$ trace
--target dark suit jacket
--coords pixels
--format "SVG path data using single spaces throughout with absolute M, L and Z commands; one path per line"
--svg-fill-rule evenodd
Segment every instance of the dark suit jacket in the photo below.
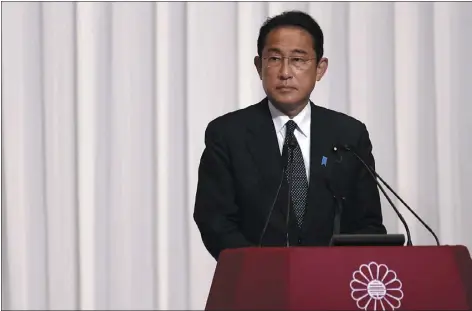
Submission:
M 208 124 L 205 134 L 205 148 L 200 161 L 194 215 L 194 219 L 200 231 L 204 245 L 216 260 L 220 252 L 225 249 L 259 245 L 261 233 L 275 198 L 282 175 L 283 165 L 275 130 L 266 98 L 259 103 L 217 118 Z M 382 218 L 379 193 L 375 182 L 357 159 L 350 152 L 333 153 L 334 144 L 348 144 L 355 147 L 360 156 L 371 166 L 375 167 L 371 144 L 368 132 L 364 124 L 347 115 L 317 106 L 310 102 L 311 108 L 310 176 L 306 214 L 301 231 L 296 227 L 294 214 L 290 216 L 289 235 L 290 245 L 313 246 L 327 246 L 333 233 L 333 223 L 336 206 L 332 191 L 338 196 L 345 196 L 341 222 L 341 233 L 386 233 Z M 286 222 L 288 190 L 285 181 L 279 193 L 262 242 L 264 246 L 286 246 L 287 227 Z M 323 156 L 328 158 L 325 166 L 320 164 Z M 326 186 L 327 178 L 331 187 Z

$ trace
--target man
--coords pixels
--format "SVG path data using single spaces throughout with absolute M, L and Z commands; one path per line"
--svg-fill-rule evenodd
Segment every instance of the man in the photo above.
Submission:
M 335 151 L 333 146 L 340 144 L 353 146 L 361 157 L 371 166 L 375 167 L 369 135 L 364 124 L 346 115 L 314 105 L 310 100 L 310 95 L 327 70 L 328 60 L 323 57 L 323 34 L 318 24 L 307 14 L 292 10 L 267 20 L 261 28 L 257 44 L 258 54 L 254 62 L 267 97 L 257 104 L 222 116 L 209 123 L 205 133 L 205 149 L 201 159 L 194 214 L 194 219 L 200 231 L 205 247 L 216 260 L 223 249 L 256 246 L 327 246 L 332 236 L 337 198 L 344 197 L 340 233 L 387 233 L 382 221 L 379 193 L 375 182 L 361 164 L 351 153 Z

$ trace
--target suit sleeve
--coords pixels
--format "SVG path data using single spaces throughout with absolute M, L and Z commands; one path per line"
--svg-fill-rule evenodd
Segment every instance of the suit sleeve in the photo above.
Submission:
M 235 248 L 252 246 L 239 230 L 238 225 L 239 218 L 238 207 L 235 203 L 235 192 L 230 163 L 230 157 L 225 143 L 220 134 L 222 131 L 213 120 L 208 126 L 205 132 L 205 147 L 201 159 L 198 174 L 198 180 L 194 211 L 194 219 L 199 229 L 204 245 L 213 257 L 217 259 L 221 251 L 228 248 Z
M 360 209 L 361 213 L 354 231 L 359 234 L 382 234 L 387 232 L 383 224 L 383 220 L 379 192 L 376 182 L 364 166 L 360 163 L 356 186 L 356 204 Z M 368 131 L 365 125 L 362 123 L 361 134 L 356 147 L 357 152 L 367 165 L 375 169 L 375 161 L 372 152 L 372 146 Z

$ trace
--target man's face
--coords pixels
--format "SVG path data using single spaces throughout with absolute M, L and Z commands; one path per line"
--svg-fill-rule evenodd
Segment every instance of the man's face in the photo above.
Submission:
M 271 31 L 267 37 L 261 58 L 255 57 L 255 64 L 261 79 L 263 83 L 263 87 L 269 99 L 284 110 L 290 111 L 306 104 L 315 85 L 323 76 L 327 68 L 327 59 L 322 59 L 317 65 L 312 36 L 308 32 L 301 28 L 295 27 L 280 27 Z

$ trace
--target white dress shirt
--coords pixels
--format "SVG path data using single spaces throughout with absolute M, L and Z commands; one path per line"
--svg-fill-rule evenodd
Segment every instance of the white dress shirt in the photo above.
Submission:
M 296 116 L 292 120 L 298 125 L 294 133 L 300 147 L 304 161 L 306 172 L 307 178 L 309 182 L 310 162 L 310 141 L 311 119 L 311 106 L 309 102 L 302 111 Z M 280 111 L 269 101 L 269 108 L 277 136 L 279 148 L 282 155 L 286 131 L 286 124 L 291 118 Z

